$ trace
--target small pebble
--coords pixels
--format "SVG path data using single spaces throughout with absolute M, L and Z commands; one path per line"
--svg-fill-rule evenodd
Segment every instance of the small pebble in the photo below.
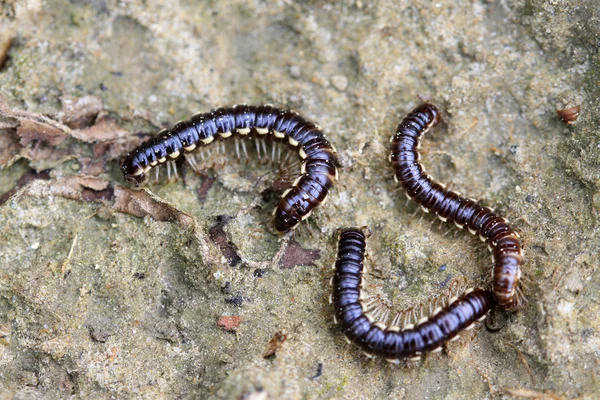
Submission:
M 226 281 L 222 287 L 221 288 L 221 292 L 225 294 L 231 294 L 232 292 L 232 285 L 230 281 Z
M 25 370 L 21 370 L 17 375 L 17 380 L 22 386 L 36 387 L 40 384 L 38 378 L 34 372 Z
M 600 190 L 593 195 L 593 206 L 597 209 L 595 210 L 600 210 Z
M 39 242 L 37 242 L 33 243 L 30 247 L 31 249 L 36 250 L 39 248 L 40 244 Z
M 242 296 L 234 296 L 225 299 L 225 303 L 235 305 L 233 306 L 241 307 L 243 304 L 244 300 Z
M 439 268 L 438 271 L 441 272 L 445 271 L 447 270 L 447 266 L 446 264 L 442 264 Z
M 337 160 L 340 167 L 345 168 L 349 168 L 353 166 L 353 161 L 351 156 L 345 151 L 341 151 L 343 152 L 339 152 L 337 156 L 338 160 Z
M 258 268 L 253 271 L 253 276 L 257 278 L 261 278 L 266 274 L 267 270 L 268 269 L 262 269 Z
M 295 94 L 291 94 L 288 99 L 288 103 L 289 107 L 294 108 L 301 108 L 304 102 L 302 98 L 302 97 L 299 96 Z
M 146 274 L 142 272 L 135 272 L 133 275 L 134 278 L 140 280 L 142 280 L 146 278 Z
M 370 180 L 371 178 L 371 171 L 370 167 L 365 167 L 364 170 L 363 176 L 365 180 Z
M 105 343 L 111 335 L 110 331 L 101 323 L 97 323 L 99 324 L 92 325 L 88 327 L 90 336 L 94 341 L 102 343 Z
M 331 82 L 334 87 L 339 91 L 342 92 L 346 90 L 348 86 L 348 79 L 343 75 L 336 75 L 331 78 Z
M 300 78 L 301 76 L 301 69 L 297 66 L 291 66 L 289 71 L 291 76 L 294 78 Z
M 179 336 L 179 332 L 176 326 L 172 321 L 166 320 L 160 320 L 155 325 L 155 337 L 171 342 L 176 342 Z
M 239 316 L 220 316 L 217 322 L 217 325 L 223 328 L 224 330 L 229 331 L 235 331 L 242 321 L 242 318 Z
M 234 357 L 226 353 L 222 353 L 219 357 L 219 361 L 222 363 L 229 364 L 234 362 Z

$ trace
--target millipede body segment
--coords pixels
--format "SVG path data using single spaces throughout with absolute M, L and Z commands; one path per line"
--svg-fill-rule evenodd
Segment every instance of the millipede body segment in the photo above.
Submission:
M 291 148 L 297 151 L 303 162 L 300 175 L 291 188 L 284 192 L 274 213 L 274 226 L 280 232 L 286 232 L 296 227 L 299 222 L 308 217 L 314 208 L 324 202 L 337 177 L 337 170 L 335 164 L 335 148 L 326 140 L 321 128 L 292 111 L 282 110 L 266 105 L 258 106 L 240 105 L 227 108 L 219 108 L 207 113 L 196 114 L 190 120 L 178 122 L 173 128 L 163 130 L 126 156 L 121 167 L 125 179 L 138 185 L 144 181 L 148 172 L 153 168 L 171 161 L 175 161 L 196 150 L 217 140 L 245 138 L 268 139 L 285 143 Z
M 391 152 L 390 157 L 395 173 L 395 180 L 401 183 L 406 192 L 407 197 L 420 205 L 423 211 L 437 215 L 439 219 L 445 222 L 452 222 L 461 229 L 466 228 L 473 234 L 477 234 L 481 240 L 486 242 L 492 254 L 493 264 L 493 287 L 495 298 L 499 305 L 505 308 L 516 308 L 519 304 L 518 283 L 521 276 L 521 268 L 523 257 L 519 236 L 512 228 L 505 219 L 494 213 L 492 209 L 479 205 L 475 200 L 461 197 L 459 193 L 446 189 L 445 185 L 434 180 L 425 170 L 420 161 L 419 147 L 421 138 L 426 131 L 440 121 L 441 116 L 436 107 L 430 104 L 423 104 L 416 108 L 400 123 L 391 139 Z
M 476 321 L 484 319 L 489 310 L 496 304 L 492 292 L 481 289 L 469 289 L 462 294 L 451 298 L 444 307 L 438 307 L 427 317 L 422 316 L 418 321 L 405 320 L 403 326 L 400 326 L 401 320 L 397 314 L 390 325 L 386 326 L 383 322 L 376 322 L 367 304 L 365 295 L 362 290 L 365 252 L 367 235 L 362 228 L 347 228 L 340 231 L 337 260 L 334 267 L 335 272 L 331 282 L 333 288 L 331 302 L 335 308 L 334 315 L 335 320 L 341 327 L 348 340 L 361 348 L 367 355 L 383 357 L 390 362 L 397 362 L 403 358 L 418 358 L 425 352 L 439 352 L 444 344 L 459 337 L 461 331 L 470 329 Z

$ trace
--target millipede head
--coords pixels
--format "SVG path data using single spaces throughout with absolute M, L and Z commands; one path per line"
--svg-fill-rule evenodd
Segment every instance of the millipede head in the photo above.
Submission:
M 128 153 L 124 159 L 121 166 L 121 170 L 126 181 L 131 182 L 138 186 L 146 180 L 144 169 L 136 160 L 133 153 Z
M 435 126 L 441 122 L 443 121 L 442 115 L 441 113 L 436 106 L 430 103 L 425 103 L 419 106 L 418 106 L 416 110 L 430 114 L 431 120 L 429 127 L 431 127 Z

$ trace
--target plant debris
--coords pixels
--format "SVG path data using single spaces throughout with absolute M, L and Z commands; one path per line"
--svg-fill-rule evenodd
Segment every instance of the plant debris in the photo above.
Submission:
M 21 176 L 14 187 L 9 191 L 0 196 L 0 205 L 4 204 L 5 202 L 21 188 L 36 180 L 50 180 L 49 170 L 45 170 L 38 172 L 34 170 L 30 170 Z
M 209 229 L 209 234 L 211 239 L 219 248 L 226 259 L 229 266 L 234 267 L 238 265 L 242 260 L 237 251 L 238 250 L 234 243 L 230 239 L 228 235 L 223 228 L 232 218 L 232 217 L 225 215 L 221 215 L 217 217 L 218 223 Z
M 2 70 L 7 59 L 9 51 L 13 44 L 15 37 L 15 33 L 12 31 L 5 31 L 0 33 L 0 70 Z
M 193 229 L 195 225 L 193 217 L 179 210 L 169 203 L 155 195 L 146 189 L 138 190 L 132 190 L 121 185 L 117 185 L 114 190 L 115 201 L 114 208 L 116 211 L 139 217 L 144 217 L 148 215 L 158 221 L 178 221 L 185 227 Z
M 103 106 L 101 99 L 93 96 L 64 100 L 73 106 L 66 106 L 60 114 L 64 123 L 47 116 L 22 110 L 12 110 L 0 95 L 0 167 L 8 167 L 21 157 L 44 165 L 44 169 L 57 164 L 68 158 L 76 158 L 81 162 L 84 170 L 91 171 L 94 176 L 104 172 L 104 167 L 107 162 L 121 157 L 130 149 L 135 147 L 140 141 L 139 137 L 120 127 L 116 121 L 107 115 L 102 115 L 101 111 Z M 87 146 L 76 146 L 77 143 L 97 143 L 92 150 Z M 100 148 L 96 147 L 99 143 L 103 144 Z M 89 156 L 93 151 L 93 157 Z
M 238 327 L 241 323 L 243 319 L 239 316 L 220 316 L 217 322 L 217 325 L 221 327 L 225 330 L 230 332 L 234 332 Z
M 280 268 L 285 269 L 292 268 L 299 265 L 314 266 L 314 262 L 320 258 L 321 250 L 304 249 L 297 241 L 291 240 L 288 245 L 282 258 L 280 262 Z
M 286 341 L 288 337 L 287 331 L 284 328 L 280 331 L 275 333 L 267 345 L 262 355 L 264 359 L 275 355 L 276 353 Z
M 581 111 L 579 106 L 575 106 L 565 109 L 557 110 L 557 114 L 562 121 L 569 125 L 573 124 L 578 118 L 580 114 L 580 110 Z
M 60 179 L 54 180 L 35 180 L 22 191 L 16 195 L 27 195 L 35 197 L 39 197 L 58 196 L 73 200 L 84 200 L 83 196 L 83 192 L 86 188 L 98 192 L 106 190 L 109 186 L 109 181 L 94 177 L 90 177 L 74 175 L 70 175 Z
M 78 98 L 71 96 L 62 96 L 63 110 L 64 116 L 63 114 L 62 122 L 72 129 L 79 129 L 87 127 L 93 124 L 96 118 L 103 108 L 103 102 L 100 97 L 91 95 Z

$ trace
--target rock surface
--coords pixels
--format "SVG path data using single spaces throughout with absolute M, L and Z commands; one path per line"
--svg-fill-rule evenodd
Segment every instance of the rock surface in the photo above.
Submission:
M 598 398 L 600 394 L 599 202 L 600 190 L 600 3 L 585 0 L 429 1 L 177 1 L 58 1 L 19 0 L 0 4 L 0 195 L 12 191 L 0 204 L 0 398 L 221 398 L 226 399 L 341 398 Z M 424 163 L 433 176 L 507 216 L 524 238 L 527 307 L 509 317 L 500 333 L 483 330 L 416 364 L 392 366 L 381 360 L 369 361 L 345 341 L 333 322 L 328 296 L 337 227 L 368 224 L 373 230 L 367 289 L 404 309 L 444 294 L 451 282 L 463 276 L 477 284 L 490 285 L 490 258 L 480 242 L 419 212 L 393 184 L 386 143 L 400 119 L 420 102 L 419 97 L 433 101 L 444 111 L 444 123 L 423 140 Z M 237 160 L 231 149 L 202 176 L 186 169 L 185 181 L 155 183 L 138 192 L 124 187 L 117 160 L 151 134 L 199 111 L 237 103 L 270 103 L 293 109 L 321 125 L 340 155 L 340 182 L 324 207 L 310 217 L 310 229 L 299 227 L 290 247 L 269 228 L 269 211 L 275 204 L 271 180 L 297 170 L 297 165 L 272 166 Z M 287 339 L 272 357 L 263 358 L 264 349 L 277 332 L 286 330 Z M 555 111 L 577 106 L 582 110 L 576 122 L 566 126 Z M 239 322 L 228 332 L 220 322 L 234 318 Z

